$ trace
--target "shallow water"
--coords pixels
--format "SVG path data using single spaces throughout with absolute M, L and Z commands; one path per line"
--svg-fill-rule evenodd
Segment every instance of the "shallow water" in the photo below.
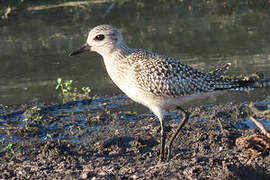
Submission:
M 81 4 L 50 4 L 46 7 L 46 1 L 36 2 L 26 1 L 20 4 L 9 4 L 5 1 L 1 1 L 1 13 L 8 6 L 17 7 L 16 11 L 12 11 L 7 19 L 0 19 L 0 63 L 0 104 L 16 104 L 38 102 L 59 102 L 58 93 L 55 89 L 57 77 L 74 80 L 76 87 L 89 86 L 92 90 L 92 95 L 108 95 L 121 94 L 107 75 L 101 57 L 93 53 L 87 53 L 73 57 L 67 57 L 70 51 L 79 47 L 85 42 L 88 31 L 96 25 L 106 23 L 112 24 L 121 30 L 129 46 L 136 48 L 144 48 L 180 59 L 196 68 L 206 71 L 210 71 L 226 63 L 231 62 L 232 66 L 228 73 L 237 75 L 255 72 L 260 72 L 270 75 L 270 10 L 268 1 L 260 1 L 255 5 L 253 1 L 233 2 L 228 1 L 221 3 L 214 1 L 172 1 L 168 2 L 158 1 L 125 1 L 99 3 L 85 2 Z M 249 99 L 256 100 L 263 99 L 270 95 L 269 90 L 261 90 L 248 94 L 237 95 L 232 99 L 237 102 Z M 229 98 L 222 98 L 219 102 L 226 102 Z

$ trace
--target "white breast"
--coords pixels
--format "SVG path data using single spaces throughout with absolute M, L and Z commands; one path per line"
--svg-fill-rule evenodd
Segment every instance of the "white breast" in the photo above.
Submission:
M 113 82 L 130 98 L 136 102 L 144 104 L 142 101 L 142 98 L 140 97 L 141 93 L 139 93 L 140 90 L 136 88 L 136 83 L 132 78 L 132 67 L 121 67 L 121 64 L 114 62 L 114 60 L 112 59 L 104 59 L 105 66 L 108 73 Z

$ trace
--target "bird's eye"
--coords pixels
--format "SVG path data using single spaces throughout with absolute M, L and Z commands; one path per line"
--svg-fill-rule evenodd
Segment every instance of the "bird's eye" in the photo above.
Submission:
M 95 36 L 94 40 L 100 41 L 104 39 L 106 37 L 102 34 L 97 34 L 99 35 Z

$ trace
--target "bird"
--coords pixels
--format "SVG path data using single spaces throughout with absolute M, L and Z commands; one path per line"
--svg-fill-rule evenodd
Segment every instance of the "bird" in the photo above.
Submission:
M 168 56 L 159 54 L 148 50 L 131 48 L 128 47 L 120 31 L 112 25 L 104 24 L 97 26 L 90 30 L 85 44 L 76 50 L 71 52 L 68 56 L 73 56 L 88 51 L 96 52 L 102 56 L 108 74 L 112 81 L 132 100 L 149 108 L 156 116 L 159 120 L 160 124 L 160 151 L 159 155 L 160 162 L 169 161 L 171 157 L 171 152 L 172 144 L 182 128 L 189 119 L 190 113 L 181 108 L 186 104 L 207 97 L 214 96 L 219 93 L 231 90 L 251 90 L 255 88 L 270 87 L 270 79 L 249 79 L 231 78 L 224 75 L 231 65 L 230 63 L 225 64 L 224 66 L 212 72 L 203 72 L 183 63 L 182 61 Z M 166 135 L 164 118 L 164 114 L 171 109 L 178 109 L 182 114 L 182 120 L 179 124 L 176 130 L 168 142 L 166 144 Z

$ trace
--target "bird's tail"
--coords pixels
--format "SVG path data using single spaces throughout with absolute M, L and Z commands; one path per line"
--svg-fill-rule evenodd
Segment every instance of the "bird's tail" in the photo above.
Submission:
M 266 79 L 248 80 L 241 80 L 236 83 L 237 84 L 239 88 L 243 88 L 246 89 L 244 88 L 250 89 L 259 88 L 263 88 L 270 87 L 270 77 Z
M 268 76 L 268 77 L 261 74 L 254 74 L 250 76 L 242 78 L 225 78 L 223 79 L 223 83 L 219 84 L 216 85 L 216 90 L 252 90 L 256 88 L 265 88 L 270 87 L 270 76 Z

